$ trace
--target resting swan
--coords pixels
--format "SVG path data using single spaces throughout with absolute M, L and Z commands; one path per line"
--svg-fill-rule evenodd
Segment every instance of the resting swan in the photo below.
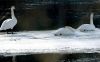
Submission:
M 0 28 L 0 30 L 6 30 L 11 29 L 12 30 L 17 23 L 17 20 L 14 14 L 14 11 L 15 7 L 13 5 L 11 8 L 11 19 L 6 19 L 2 24 Z M 12 33 L 13 35 L 13 30 Z M 8 32 L 7 33 L 8 35 Z
M 69 26 L 64 26 L 66 27 L 60 28 L 54 32 L 54 35 L 57 36 L 62 36 L 60 35 L 64 36 L 73 35 L 75 34 L 75 29 Z
M 93 13 L 91 13 L 90 18 L 90 24 L 83 24 L 76 29 L 83 32 L 84 31 L 95 31 L 95 29 L 96 29 L 94 24 L 93 23 Z

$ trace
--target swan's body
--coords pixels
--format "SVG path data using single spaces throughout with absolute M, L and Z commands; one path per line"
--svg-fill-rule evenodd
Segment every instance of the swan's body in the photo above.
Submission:
M 54 34 L 56 36 L 57 36 L 64 35 L 62 36 L 74 35 L 75 33 L 75 29 L 71 28 L 73 27 L 66 26 L 66 27 L 61 28 L 55 31 Z
M 93 13 L 91 13 L 90 18 L 90 24 L 82 24 L 79 28 L 78 26 L 78 30 L 83 31 L 94 31 L 96 29 L 94 24 L 93 23 Z
M 77 29 L 83 32 L 84 31 L 94 31 L 95 30 L 95 26 L 90 24 L 84 24 L 82 25 Z
M 15 7 L 13 5 L 11 8 L 11 19 L 6 19 L 2 24 L 0 28 L 0 30 L 2 30 L 13 29 L 16 24 L 17 24 L 17 20 L 14 14 L 14 11 Z

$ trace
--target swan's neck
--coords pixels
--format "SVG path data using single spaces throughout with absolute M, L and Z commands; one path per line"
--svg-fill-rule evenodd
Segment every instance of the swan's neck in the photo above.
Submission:
M 14 9 L 11 9 L 11 16 L 13 20 L 15 18 Z
M 90 24 L 94 25 L 93 22 L 93 13 L 91 13 L 90 18 Z

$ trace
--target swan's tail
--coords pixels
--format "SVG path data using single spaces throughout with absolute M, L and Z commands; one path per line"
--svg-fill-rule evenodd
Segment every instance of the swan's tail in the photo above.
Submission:
M 0 32 L 2 30 L 0 27 Z
M 91 13 L 90 18 L 90 24 L 94 25 L 93 22 L 93 15 L 95 14 Z

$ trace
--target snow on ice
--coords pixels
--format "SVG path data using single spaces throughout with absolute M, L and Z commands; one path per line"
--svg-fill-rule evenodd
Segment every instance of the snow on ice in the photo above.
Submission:
M 75 34 L 67 36 L 63 35 L 55 36 L 54 33 L 58 32 L 57 30 L 45 31 L 30 31 L 16 32 L 16 34 L 1 34 L 0 37 L 0 54 L 3 55 L 12 55 L 27 54 L 45 53 L 92 53 L 96 52 L 99 53 L 100 51 L 100 30 L 98 29 L 95 31 L 87 32 L 83 32 L 75 31 Z M 64 30 L 59 31 L 62 33 L 63 31 Z

